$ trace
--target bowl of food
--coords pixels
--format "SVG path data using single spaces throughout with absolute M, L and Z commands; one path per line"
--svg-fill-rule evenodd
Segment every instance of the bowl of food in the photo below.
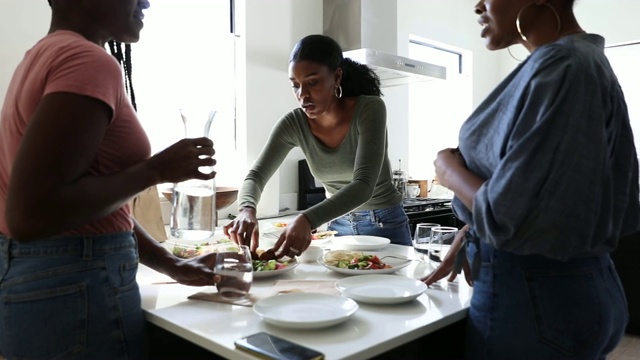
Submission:
M 349 275 L 386 274 L 393 273 L 409 265 L 412 260 L 389 253 L 383 253 L 365 252 L 342 250 L 331 250 L 323 255 L 319 260 L 320 264 L 331 270 L 342 274 Z
M 211 242 L 205 242 L 191 243 L 181 242 L 173 240 L 168 240 L 166 243 L 168 244 L 172 253 L 179 258 L 186 259 L 210 253 L 215 252 L 216 244 Z
M 192 241 L 181 239 L 177 239 L 173 238 L 166 241 L 170 251 L 176 256 L 183 259 L 186 259 L 210 253 L 216 252 L 218 247 L 222 244 L 228 244 L 233 242 L 227 238 L 213 239 L 205 241 Z

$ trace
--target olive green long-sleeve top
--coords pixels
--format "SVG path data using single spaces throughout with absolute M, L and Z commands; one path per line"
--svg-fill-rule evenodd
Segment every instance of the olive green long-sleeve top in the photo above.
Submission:
M 369 96 L 359 96 L 348 134 L 337 148 L 328 148 L 315 138 L 311 131 L 307 117 L 302 109 L 298 108 L 291 111 L 282 117 L 274 127 L 264 148 L 244 181 L 240 191 L 239 200 L 239 207 L 256 207 L 266 184 L 293 147 L 300 147 L 306 158 L 312 175 L 323 184 L 327 197 L 324 201 L 304 211 L 313 228 L 355 210 L 372 210 L 395 206 L 401 202 L 402 196 L 393 185 L 391 166 L 388 155 L 388 143 L 386 123 L 386 107 L 381 97 Z

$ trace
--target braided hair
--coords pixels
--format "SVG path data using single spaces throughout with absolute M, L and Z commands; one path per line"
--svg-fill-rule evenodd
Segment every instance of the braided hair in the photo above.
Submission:
M 343 74 L 341 84 L 343 96 L 348 97 L 364 95 L 383 96 L 380 87 L 380 80 L 376 73 L 370 67 L 359 63 L 349 58 L 344 58 L 342 54 L 342 50 L 339 44 L 333 39 L 324 35 L 308 35 L 299 41 L 295 46 L 290 56 L 289 63 L 296 61 L 312 61 L 326 66 L 333 71 L 341 67 Z
M 125 84 L 126 91 L 130 98 L 133 107 L 137 112 L 137 105 L 135 99 L 135 93 L 133 88 L 132 77 L 131 45 L 132 44 L 124 44 L 124 53 L 123 50 L 122 43 L 111 39 L 108 43 L 111 54 L 115 57 L 119 64 L 123 67 L 124 73 L 126 79 Z

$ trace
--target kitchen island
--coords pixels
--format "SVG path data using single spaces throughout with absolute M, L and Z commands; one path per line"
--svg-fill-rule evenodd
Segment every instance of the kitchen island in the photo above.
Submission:
M 235 349 L 234 341 L 239 338 L 263 331 L 297 342 L 324 353 L 326 359 L 364 359 L 374 357 L 428 335 L 453 324 L 460 323 L 466 316 L 472 290 L 462 279 L 449 284 L 444 279 L 433 285 L 415 300 L 407 303 L 392 305 L 376 305 L 359 303 L 359 309 L 355 315 L 343 323 L 323 329 L 297 330 L 278 327 L 266 323 L 248 307 L 198 300 L 188 300 L 189 296 L 201 291 L 216 292 L 215 288 L 209 287 L 203 288 L 191 287 L 178 284 L 156 284 L 170 278 L 141 265 L 138 276 L 142 297 L 142 304 L 148 323 L 222 357 L 233 359 L 255 359 L 255 357 Z M 268 292 L 276 280 L 284 279 L 307 280 L 338 280 L 347 276 L 328 269 L 317 263 L 301 263 L 298 267 L 280 276 L 253 280 L 251 293 Z M 418 279 L 433 270 L 431 266 L 423 262 L 415 261 L 396 273 Z M 413 248 L 397 245 L 387 245 L 381 252 L 397 254 L 414 258 Z M 429 349 L 432 345 L 424 347 L 427 355 Z M 462 336 L 456 340 L 462 345 Z

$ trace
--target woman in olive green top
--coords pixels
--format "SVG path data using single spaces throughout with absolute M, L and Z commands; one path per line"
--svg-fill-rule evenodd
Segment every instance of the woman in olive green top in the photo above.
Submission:
M 286 114 L 275 126 L 266 145 L 242 185 L 239 198 L 239 214 L 233 222 L 224 227 L 225 234 L 238 243 L 250 244 L 253 250 L 257 249 L 259 236 L 255 209 L 265 185 L 292 148 L 301 147 L 314 177 L 323 183 L 327 196 L 325 200 L 301 213 L 288 225 L 273 249 L 280 256 L 301 254 L 311 243 L 311 230 L 329 221 L 329 230 L 337 230 L 339 235 L 369 235 L 386 237 L 396 244 L 411 245 L 411 237 L 407 218 L 402 206 L 402 196 L 392 184 L 392 172 L 387 150 L 386 108 L 381 96 L 379 79 L 371 69 L 342 56 L 342 49 L 333 39 L 322 35 L 310 35 L 299 41 L 294 48 L 289 61 L 289 74 L 295 96 L 301 106 Z

